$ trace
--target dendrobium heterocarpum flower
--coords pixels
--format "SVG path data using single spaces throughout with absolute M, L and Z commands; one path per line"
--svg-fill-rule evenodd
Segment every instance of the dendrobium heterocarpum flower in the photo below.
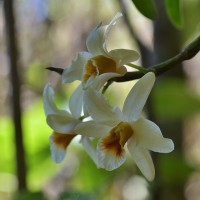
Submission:
M 93 120 L 91 121 L 81 123 L 76 126 L 75 131 L 77 133 L 89 137 L 100 138 L 97 147 L 97 154 L 98 166 L 110 171 L 115 169 L 122 165 L 126 159 L 125 150 L 125 145 L 138 167 L 146 178 L 150 181 L 154 179 L 155 173 L 154 165 L 150 154 L 149 150 L 162 153 L 169 153 L 174 149 L 174 145 L 171 139 L 164 138 L 158 126 L 153 122 L 142 117 L 141 113 L 149 94 L 153 86 L 155 79 L 154 73 L 150 72 L 143 76 L 133 87 L 129 93 L 124 103 L 122 112 L 118 107 L 111 107 L 108 102 L 102 94 L 90 87 L 86 92 L 85 100 L 87 101 L 87 108 L 89 113 Z

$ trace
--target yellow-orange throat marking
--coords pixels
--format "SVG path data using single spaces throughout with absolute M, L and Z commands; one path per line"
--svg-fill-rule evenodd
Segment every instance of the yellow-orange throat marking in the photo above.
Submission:
M 128 140 L 133 134 L 133 130 L 129 123 L 124 122 L 120 122 L 119 124 L 112 129 L 111 130 L 108 136 L 103 139 L 102 138 L 101 144 L 103 148 L 105 151 L 114 153 L 116 156 L 117 157 L 123 156 L 122 155 L 124 151 L 124 146 L 125 144 Z
M 115 61 L 110 58 L 106 57 L 102 55 L 94 57 L 89 60 L 88 61 L 85 70 L 84 78 L 84 82 L 86 82 L 90 77 L 94 77 L 101 74 L 111 72 L 116 72 L 116 68 L 117 69 Z
M 72 139 L 77 135 L 75 134 L 63 134 L 55 132 L 53 133 L 52 142 L 54 143 L 59 147 L 63 149 L 66 149 L 70 143 Z

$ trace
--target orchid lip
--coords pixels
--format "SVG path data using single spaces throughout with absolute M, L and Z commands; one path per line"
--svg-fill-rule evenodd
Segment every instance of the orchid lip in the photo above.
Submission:
M 133 134 L 133 130 L 131 126 L 126 122 L 120 122 L 118 125 L 111 129 L 108 136 L 102 139 L 101 143 L 102 147 L 104 150 L 105 151 L 114 153 L 116 157 L 120 157 L 122 156 L 124 151 L 124 147 L 126 143 L 130 138 Z
M 67 134 L 62 134 L 55 132 L 54 133 L 52 138 L 52 142 L 58 146 L 58 147 L 62 149 L 66 149 L 68 147 L 72 140 L 72 139 L 77 135 L 73 133 Z
M 96 56 L 88 60 L 88 61 L 85 68 L 85 72 L 83 77 L 83 81 L 86 82 L 91 78 L 89 77 L 95 77 L 102 74 L 112 72 L 116 72 L 117 67 L 115 61 L 113 59 L 106 57 L 102 55 L 98 55 L 100 56 Z

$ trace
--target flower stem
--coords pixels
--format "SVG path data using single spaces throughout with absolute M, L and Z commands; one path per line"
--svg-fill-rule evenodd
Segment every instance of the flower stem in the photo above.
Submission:
M 153 72 L 158 76 L 162 74 L 167 71 L 171 70 L 173 68 L 178 64 L 186 60 L 188 60 L 194 57 L 200 50 L 200 34 L 196 39 L 183 49 L 182 50 L 180 53 L 173 57 L 167 60 L 156 65 L 154 65 L 148 68 L 146 68 L 129 63 L 127 65 L 136 69 L 138 69 L 138 71 L 131 72 L 127 72 L 124 76 L 110 79 L 103 90 L 103 94 L 112 82 L 124 82 L 134 80 L 140 78 L 145 74 L 149 72 Z M 48 67 L 47 69 L 51 71 L 57 72 L 58 74 L 62 75 L 64 69 L 60 68 Z
M 144 73 L 145 75 L 148 71 L 149 73 L 149 70 L 141 66 L 136 65 L 131 63 L 130 63 L 126 64 L 126 65 L 138 70 L 139 71 Z
M 198 36 L 195 40 L 183 49 L 180 53 L 173 57 L 167 60 L 156 65 L 154 65 L 148 68 L 146 68 L 146 72 L 145 73 L 149 72 L 153 72 L 158 76 L 169 70 L 173 68 L 178 64 L 186 60 L 188 60 L 194 57 L 200 50 L 200 36 Z M 110 80 L 108 81 L 123 82 L 134 80 L 140 78 L 144 75 L 144 71 L 138 70 L 140 71 L 132 72 L 128 72 L 122 77 L 117 77 Z

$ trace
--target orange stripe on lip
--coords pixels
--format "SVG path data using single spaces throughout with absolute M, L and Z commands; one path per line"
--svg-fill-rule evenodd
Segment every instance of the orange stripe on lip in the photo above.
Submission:
M 63 134 L 55 132 L 54 131 L 52 138 L 52 142 L 57 146 L 63 149 L 66 149 L 72 140 L 76 135 L 77 134 Z
M 123 155 L 124 149 L 120 144 L 120 142 L 119 144 L 120 138 L 114 133 L 110 133 L 109 136 L 105 137 L 107 138 L 102 139 L 101 144 L 103 148 L 103 150 L 106 150 L 104 151 L 114 153 L 115 156 L 117 157 L 121 157 Z
M 102 147 L 104 151 L 111 152 L 117 157 L 119 157 L 123 156 L 124 150 L 124 146 L 128 140 L 133 134 L 133 130 L 129 124 L 125 122 L 120 122 L 119 124 L 112 129 L 111 130 L 108 136 L 102 139 L 101 144 Z
M 88 61 L 87 65 L 86 65 L 84 77 L 84 82 L 86 82 L 90 77 L 94 77 L 101 74 L 106 73 L 112 72 L 116 72 L 116 68 L 117 69 L 115 61 L 110 58 L 106 57 L 102 55 L 100 55 L 95 57 L 94 57 L 89 60 Z

